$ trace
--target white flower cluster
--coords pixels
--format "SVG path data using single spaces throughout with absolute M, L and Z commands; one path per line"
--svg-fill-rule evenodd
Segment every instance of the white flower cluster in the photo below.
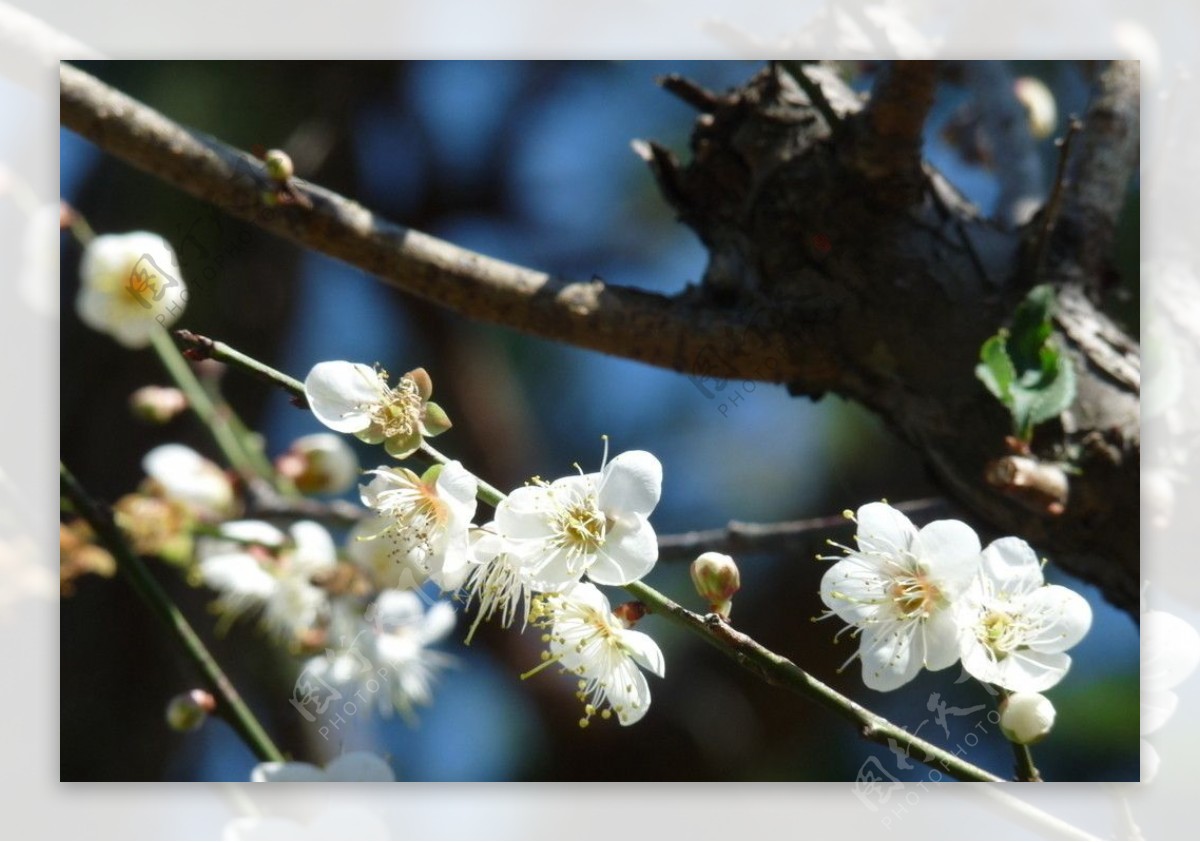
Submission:
M 941 670 L 961 661 L 964 669 L 978 680 L 1016 692 L 1037 693 L 1054 686 L 1067 673 L 1072 659 L 1065 652 L 1079 642 L 1090 627 L 1092 615 L 1086 600 L 1066 587 L 1045 584 L 1041 564 L 1030 546 L 1016 537 L 1001 538 L 983 549 L 973 529 L 956 520 L 935 521 L 918 530 L 903 513 L 884 503 L 870 503 L 857 510 L 856 551 L 848 547 L 824 575 L 819 594 L 830 612 L 847 622 L 860 642 L 856 655 L 862 662 L 864 684 L 875 690 L 888 691 L 907 683 L 923 668 Z
M 493 521 L 475 526 L 477 479 L 455 460 L 434 467 L 419 476 L 407 468 L 382 466 L 370 472 L 372 480 L 360 488 L 363 501 L 374 514 L 358 528 L 356 537 L 370 547 L 352 555 L 387 587 L 414 587 L 428 580 L 447 592 L 464 591 L 466 607 L 477 606 L 476 624 L 497 616 L 505 628 L 518 619 L 545 628 L 546 660 L 578 676 L 586 723 L 596 713 L 630 725 L 642 717 L 650 704 L 650 689 L 639 667 L 663 676 L 662 652 L 647 635 L 633 630 L 592 583 L 619 587 L 644 577 L 658 560 L 657 538 L 648 518 L 661 497 L 662 466 L 651 453 L 632 451 L 617 455 L 596 473 L 571 475 L 548 483 L 537 478 L 498 503 Z M 415 373 L 412 395 L 387 387 L 382 375 L 364 365 L 340 361 L 316 365 L 306 380 L 306 394 L 317 418 L 334 430 L 352 433 L 368 441 L 401 444 L 387 449 L 396 456 L 417 449 L 422 438 L 449 425 L 437 409 L 438 423 L 431 431 L 420 407 L 433 388 L 424 372 Z

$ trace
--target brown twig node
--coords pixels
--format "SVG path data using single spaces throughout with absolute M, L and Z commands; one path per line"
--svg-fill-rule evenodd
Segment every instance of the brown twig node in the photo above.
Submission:
M 1031 510 L 1053 516 L 1060 516 L 1065 512 L 1069 494 L 1069 479 L 1064 469 L 1056 463 L 1042 462 L 1033 456 L 1017 455 L 1008 455 L 989 462 L 985 468 L 985 478 L 987 482 Z

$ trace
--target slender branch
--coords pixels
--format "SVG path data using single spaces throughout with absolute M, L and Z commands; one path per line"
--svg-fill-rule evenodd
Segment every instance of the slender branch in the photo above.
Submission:
M 726 527 L 658 536 L 660 560 L 692 559 L 698 552 L 711 551 L 731 554 L 740 553 L 772 553 L 791 550 L 802 550 L 810 544 L 812 533 L 834 529 L 845 525 L 846 521 L 843 514 L 815 518 L 771 523 L 758 523 L 730 521 Z M 894 508 L 909 514 L 926 515 L 947 508 L 949 504 L 944 498 L 926 498 L 894 504 Z
M 1070 160 L 1073 140 L 1082 129 L 1083 124 L 1077 117 L 1071 117 L 1068 122 L 1064 135 L 1055 141 L 1059 151 L 1055 177 L 1049 196 L 1042 210 L 1037 237 L 1032 249 L 1033 255 L 1031 277 L 1036 284 L 1041 277 L 1045 264 L 1049 246 L 1057 221 L 1062 210 L 1063 197 L 1068 180 L 1068 165 Z
M 183 353 L 191 359 L 213 359 L 252 374 L 259 379 L 279 387 L 291 393 L 294 402 L 300 409 L 308 406 L 303 384 L 299 381 L 248 356 L 224 343 L 188 330 L 176 330 L 175 336 L 190 347 Z
M 297 178 L 291 181 L 306 201 L 270 207 L 261 198 L 270 183 L 261 161 L 206 135 L 187 129 L 65 62 L 60 68 L 60 108 L 62 124 L 97 144 L 100 148 L 186 192 L 297 243 L 350 263 L 402 290 L 472 318 L 502 324 L 535 335 L 676 370 L 727 378 L 736 376 L 774 382 L 810 382 L 817 388 L 826 388 L 839 368 L 827 344 L 815 333 L 763 329 L 763 314 L 716 306 L 694 295 L 665 296 L 594 280 L 573 282 L 475 253 L 379 217 L 353 201 Z M 716 355 L 712 348 L 733 349 Z
M 260 449 L 246 446 L 230 422 L 229 416 L 219 411 L 206 391 L 172 341 L 166 330 L 156 325 L 151 334 L 152 346 L 169 374 L 187 398 L 189 407 L 209 430 L 221 451 L 234 469 L 249 483 L 253 485 L 258 481 L 274 483 L 275 472 Z
M 218 709 L 261 761 L 284 761 L 283 756 L 189 623 L 151 574 L 143 562 L 131 549 L 110 515 L 86 492 L 66 467 L 60 463 L 60 485 L 62 493 L 85 520 L 117 561 L 118 568 L 154 615 L 180 644 L 189 658 L 205 678 L 219 700 Z
M 864 109 L 853 117 L 853 142 L 847 150 L 848 161 L 861 175 L 883 188 L 883 199 L 898 205 L 912 204 L 920 197 L 924 182 L 922 163 L 922 141 L 925 119 L 932 106 L 938 78 L 938 61 L 895 61 L 881 72 Z
M 885 745 L 891 740 L 910 751 L 917 749 L 924 753 L 923 763 L 938 766 L 959 780 L 996 782 L 1002 779 L 914 735 L 863 707 L 812 676 L 787 659 L 771 651 L 726 623 L 716 613 L 702 616 L 689 611 L 642 582 L 635 582 L 625 586 L 626 590 L 647 606 L 649 610 L 699 635 L 744 668 L 772 685 L 785 688 L 811 699 L 856 725 L 864 738 Z

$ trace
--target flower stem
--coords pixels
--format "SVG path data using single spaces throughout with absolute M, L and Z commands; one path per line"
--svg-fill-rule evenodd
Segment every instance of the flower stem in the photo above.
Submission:
M 649 610 L 699 635 L 744 668 L 770 684 L 788 689 L 805 696 L 855 724 L 864 738 L 885 745 L 892 741 L 912 752 L 915 748 L 923 754 L 916 757 L 935 769 L 939 767 L 960 780 L 998 782 L 1002 779 L 912 734 L 862 706 L 815 678 L 786 658 L 767 649 L 746 635 L 736 630 L 715 614 L 701 616 L 684 608 L 641 581 L 624 586 L 626 590 L 646 605 Z
M 152 345 L 168 373 L 185 395 L 189 406 L 199 419 L 207 426 L 218 446 L 230 464 L 243 478 L 252 483 L 259 480 L 275 485 L 275 472 L 262 450 L 239 437 L 234 426 L 230 421 L 229 410 L 223 412 L 218 409 L 208 392 L 199 381 L 165 329 L 157 325 L 151 333 Z
M 283 756 L 189 623 L 151 574 L 145 564 L 132 550 L 109 513 L 88 494 L 64 465 L 60 463 L 60 489 L 78 514 L 83 517 L 116 560 L 119 571 L 126 577 L 138 595 L 156 617 L 179 642 L 190 659 L 203 675 L 219 700 L 218 710 L 261 761 L 284 761 Z

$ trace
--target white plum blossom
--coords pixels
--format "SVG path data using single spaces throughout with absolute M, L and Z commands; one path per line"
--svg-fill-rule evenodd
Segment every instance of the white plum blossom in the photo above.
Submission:
M 142 348 L 150 344 L 152 332 L 160 327 L 170 327 L 182 313 L 187 300 L 187 289 L 179 271 L 177 258 L 171 247 L 161 236 L 148 232 L 96 236 L 85 248 L 80 268 L 81 284 L 75 303 L 77 312 L 83 322 L 95 330 L 109 334 L 119 343 L 130 348 Z
M 363 503 L 375 511 L 381 529 L 368 539 L 387 543 L 388 554 L 396 563 L 421 569 L 443 590 L 457 590 L 467 574 L 470 524 L 475 514 L 478 480 L 456 460 L 442 465 L 435 465 L 419 477 L 410 469 L 382 467 L 370 472 L 374 478 L 360 489 Z
M 343 437 L 332 433 L 316 433 L 297 438 L 276 461 L 277 469 L 292 480 L 299 491 L 305 494 L 339 494 L 353 487 L 362 472 L 357 456 Z
M 409 456 L 421 446 L 424 437 L 433 437 L 450 428 L 451 422 L 443 410 L 429 399 L 432 393 L 432 382 L 425 370 L 418 368 L 402 376 L 394 388 L 388 384 L 388 372 L 358 363 L 330 361 L 317 364 L 309 373 L 304 384 L 307 403 L 319 421 L 336 432 L 353 434 L 361 440 L 373 444 L 384 443 L 387 453 L 398 458 Z
M 614 614 L 607 599 L 599 589 L 589 583 L 577 583 L 561 593 L 535 596 L 533 614 L 536 624 L 547 629 L 548 650 L 543 666 L 556 663 L 579 678 L 577 696 L 584 704 L 584 715 L 579 724 L 584 727 L 596 713 L 608 719 L 614 711 L 621 725 L 633 725 L 646 714 L 651 700 L 649 685 L 641 669 L 647 670 L 660 677 L 664 677 L 665 665 L 662 653 L 657 644 L 646 634 L 630 629 L 622 618 Z
M 142 460 L 143 470 L 161 489 L 164 496 L 181 504 L 202 517 L 217 517 L 231 513 L 234 506 L 234 490 L 231 480 L 224 470 L 189 447 L 173 443 L 158 446 L 147 453 Z
M 310 782 L 395 782 L 395 776 L 390 766 L 382 757 L 367 751 L 348 752 L 335 759 L 323 768 L 304 762 L 266 762 L 256 765 L 252 771 L 250 781 L 257 783 Z
M 983 552 L 979 574 L 956 607 L 959 617 L 963 668 L 976 679 L 1016 692 L 1039 693 L 1055 685 L 1068 671 L 1071 661 L 1065 651 L 1078 643 L 1090 628 L 1093 613 L 1084 598 L 1066 587 L 1044 584 L 1042 567 L 1033 549 L 1021 538 L 1009 537 L 992 542 Z
M 509 538 L 511 550 L 530 562 L 530 573 L 538 591 L 557 591 L 581 579 L 585 572 L 591 581 L 605 585 L 624 585 L 643 577 L 652 569 L 658 558 L 657 537 L 647 518 L 661 497 L 662 467 L 658 459 L 646 451 L 629 451 L 616 456 L 597 473 L 568 476 L 548 484 L 538 481 L 514 491 L 497 506 L 495 522 L 498 530 Z
M 513 624 L 522 605 L 522 629 L 527 625 L 534 586 L 531 569 L 539 560 L 513 552 L 510 542 L 498 532 L 494 522 L 472 531 L 468 573 L 463 587 L 466 592 L 465 608 L 469 610 L 473 603 L 478 602 L 476 617 L 467 636 L 468 644 L 481 621 L 489 619 L 499 610 L 502 627 L 508 628 Z
M 456 615 L 450 602 L 440 601 L 426 607 L 421 595 L 414 591 L 384 590 L 367 610 L 365 617 L 353 615 L 349 611 L 338 612 L 333 628 L 343 639 L 343 648 L 309 659 L 304 675 L 322 681 L 359 700 L 376 697 L 376 706 L 385 717 L 395 710 L 411 722 L 415 719 L 414 711 L 417 706 L 428 706 L 433 701 L 433 688 L 439 672 L 455 663 L 453 657 L 429 647 L 447 636 L 455 627 Z
M 389 539 L 385 533 L 394 521 L 391 517 L 371 514 L 356 521 L 348 532 L 344 546 L 345 553 L 350 562 L 366 573 L 377 590 L 391 589 L 408 590 L 420 588 L 429 580 L 428 571 L 423 562 L 415 559 L 416 554 L 397 552 L 395 541 Z
M 313 576 L 333 572 L 337 563 L 335 546 L 328 532 L 316 522 L 302 521 L 292 524 L 288 536 L 272 525 L 258 521 L 235 521 L 220 526 L 221 538 L 207 538 L 200 542 L 198 572 L 204 584 L 220 593 L 214 606 L 229 622 L 250 611 L 261 611 L 262 624 L 276 640 L 292 644 L 327 618 L 329 607 L 328 593 L 312 583 Z
M 890 692 L 911 680 L 924 667 L 931 670 L 945 669 L 959 660 L 958 631 L 952 604 L 964 593 L 979 567 L 980 542 L 974 530 L 957 520 L 935 521 L 918 530 L 904 514 L 885 503 L 869 503 L 857 509 L 856 551 L 843 547 L 846 552 L 824 573 L 820 588 L 821 598 L 832 614 L 849 623 L 860 642 L 856 655 L 862 662 L 863 682 L 871 689 Z

